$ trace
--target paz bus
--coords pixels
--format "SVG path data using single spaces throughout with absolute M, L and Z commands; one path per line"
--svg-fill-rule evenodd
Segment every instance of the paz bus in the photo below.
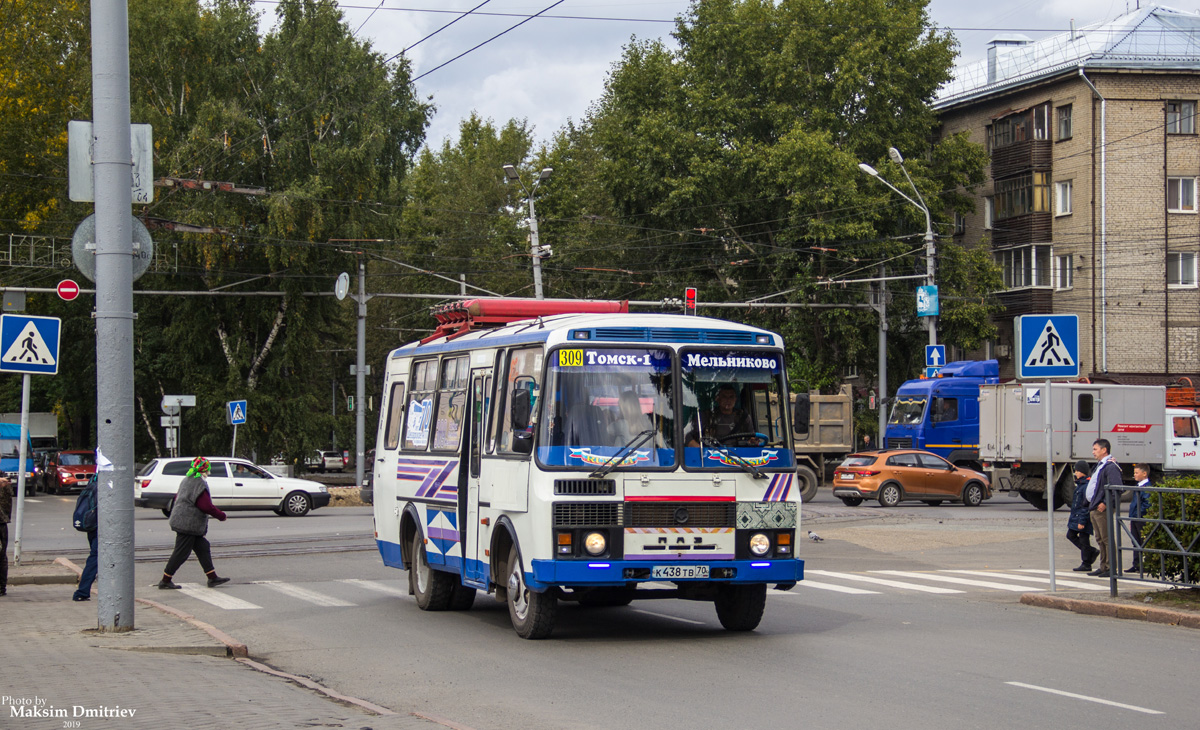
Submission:
M 552 632 L 560 603 L 619 606 L 635 600 L 672 598 L 714 602 L 719 621 L 727 630 L 753 631 L 762 619 L 768 586 L 787 591 L 803 578 L 803 563 L 795 554 L 799 507 L 782 338 L 773 332 L 722 320 L 695 316 L 628 313 L 628 302 L 556 300 L 474 299 L 434 308 L 438 326 L 431 336 L 395 349 L 387 357 L 373 471 L 375 539 L 385 565 L 408 570 L 409 590 L 422 610 L 466 610 L 480 590 L 507 604 L 514 630 L 525 639 L 545 638 Z

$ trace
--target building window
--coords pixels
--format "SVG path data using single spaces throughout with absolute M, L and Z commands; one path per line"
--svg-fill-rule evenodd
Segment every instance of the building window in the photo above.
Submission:
M 1168 101 L 1166 105 L 1166 130 L 1168 134 L 1195 134 L 1196 101 Z
M 996 251 L 996 260 L 1002 271 L 1004 285 L 1006 289 L 1014 289 L 1034 287 L 1048 287 L 1052 286 L 1051 275 L 1051 247 L 1047 245 L 1032 245 Z
M 1072 181 L 1060 181 L 1055 184 L 1055 212 L 1057 216 L 1063 216 L 1071 214 L 1072 210 L 1072 203 L 1071 199 L 1072 191 Z
M 846 365 L 843 370 L 844 375 L 844 379 L 855 379 L 859 377 L 859 367 L 855 364 L 850 365 Z
M 1049 212 L 1049 172 L 1035 172 L 1013 178 L 995 182 L 995 220 L 1001 220 L 1036 212 Z
M 1056 257 L 1056 280 L 1055 285 L 1058 290 L 1071 289 L 1073 285 L 1073 255 L 1065 255 Z
M 1184 288 L 1193 288 L 1197 287 L 1196 268 L 1196 254 L 1191 252 L 1182 252 L 1178 253 L 1167 253 L 1167 279 L 1169 287 Z
M 1197 212 L 1195 190 L 1196 179 L 1191 177 L 1168 177 L 1167 182 L 1167 203 L 1168 211 L 1193 213 Z
M 989 230 L 993 229 L 994 209 L 994 198 L 991 196 L 987 196 L 983 198 L 984 208 L 984 229 Z
M 1042 104 L 995 121 L 989 128 L 988 141 L 989 151 L 1005 147 L 1030 140 L 1049 140 L 1049 128 L 1050 104 Z
M 961 214 L 956 212 L 954 215 L 954 235 L 959 236 L 966 234 L 966 218 Z
M 1057 108 L 1058 118 L 1058 140 L 1070 139 L 1073 133 L 1072 122 L 1072 105 L 1065 105 Z

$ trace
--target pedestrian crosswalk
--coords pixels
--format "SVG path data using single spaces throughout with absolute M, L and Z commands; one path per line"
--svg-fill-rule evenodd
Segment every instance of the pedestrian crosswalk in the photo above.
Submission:
M 806 570 L 804 579 L 790 592 L 769 594 L 797 597 L 812 596 L 814 592 L 830 592 L 859 597 L 912 593 L 947 596 L 987 593 L 1023 593 L 1048 591 L 1050 580 L 1045 570 L 1019 568 L 1010 570 L 984 570 L 950 569 L 923 571 L 885 570 L 850 571 Z M 225 610 L 260 610 L 267 606 L 278 606 L 282 601 L 326 608 L 355 607 L 385 597 L 409 599 L 406 574 L 398 572 L 396 580 L 343 579 L 303 584 L 273 580 L 266 580 L 227 584 L 217 589 L 211 589 L 196 583 L 181 583 L 180 594 Z M 1057 589 L 1106 591 L 1109 581 L 1069 572 L 1055 575 Z M 655 583 L 643 585 L 642 590 L 671 588 L 670 584 Z

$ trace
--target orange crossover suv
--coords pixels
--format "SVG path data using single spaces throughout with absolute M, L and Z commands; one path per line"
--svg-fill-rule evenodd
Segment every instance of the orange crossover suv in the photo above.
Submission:
M 982 473 L 952 464 L 938 455 L 925 451 L 906 449 L 892 449 L 883 451 L 852 454 L 834 470 L 833 494 L 849 506 L 858 506 L 866 499 L 875 499 L 884 507 L 894 506 L 903 500 L 920 500 L 934 507 L 945 501 L 961 502 L 969 506 L 976 506 L 992 496 L 989 478 Z

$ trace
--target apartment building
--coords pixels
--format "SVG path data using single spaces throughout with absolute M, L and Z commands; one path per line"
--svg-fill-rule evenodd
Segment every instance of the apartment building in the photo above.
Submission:
M 988 245 L 1003 270 L 1004 290 L 997 294 L 1007 309 L 999 321 L 1001 337 L 982 355 L 997 356 L 1003 377 L 1014 376 L 1014 316 L 1032 313 L 1076 313 L 1080 320 L 1080 374 L 1120 382 L 1168 382 L 1200 371 L 1200 290 L 1197 286 L 1197 260 L 1200 249 L 1197 180 L 1200 175 L 1200 142 L 1195 115 L 1200 98 L 1200 15 L 1150 6 L 1117 18 L 1035 42 L 1021 35 L 1001 34 L 990 43 L 986 60 L 956 68 L 954 80 L 941 89 L 935 102 L 944 136 L 964 132 L 990 151 L 989 182 L 980 190 L 975 213 L 955 220 L 954 241 L 962 245 Z

